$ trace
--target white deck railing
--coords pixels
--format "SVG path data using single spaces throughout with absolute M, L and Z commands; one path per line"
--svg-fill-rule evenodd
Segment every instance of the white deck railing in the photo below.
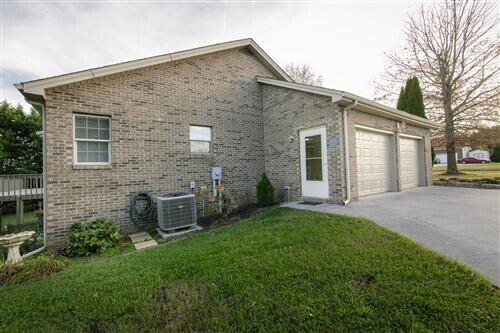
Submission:
M 27 200 L 43 198 L 43 179 L 42 174 L 12 174 L 10 175 L 0 175 L 0 202 L 10 201 L 14 201 L 18 199 Z

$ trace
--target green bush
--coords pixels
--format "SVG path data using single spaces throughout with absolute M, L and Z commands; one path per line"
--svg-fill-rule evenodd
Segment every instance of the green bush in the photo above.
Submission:
M 274 188 L 272 184 L 266 174 L 264 173 L 261 178 L 256 187 L 257 191 L 257 200 L 259 205 L 262 206 L 268 206 L 273 204 L 274 198 Z
M 500 162 L 500 144 L 496 144 L 491 147 L 492 154 L 490 156 L 491 161 L 494 162 Z
M 71 226 L 67 238 L 70 243 L 68 247 L 64 249 L 63 253 L 68 256 L 89 256 L 97 253 L 101 253 L 109 248 L 115 247 L 118 243 L 121 236 L 119 227 L 114 225 L 109 221 L 103 219 L 99 219 L 90 223 L 84 224 L 76 223 Z
M 66 266 L 65 262 L 51 255 L 45 254 L 41 254 L 34 257 L 26 259 L 20 263 L 8 265 L 0 261 L 0 285 L 13 284 L 17 284 L 34 279 L 52 274 L 63 270 Z

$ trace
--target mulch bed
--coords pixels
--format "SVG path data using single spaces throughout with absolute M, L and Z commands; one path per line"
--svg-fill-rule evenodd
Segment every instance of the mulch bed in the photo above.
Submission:
M 500 190 L 500 184 L 477 183 L 469 182 L 447 181 L 434 181 L 433 184 L 435 186 L 445 186 L 458 187 L 471 188 L 492 189 Z

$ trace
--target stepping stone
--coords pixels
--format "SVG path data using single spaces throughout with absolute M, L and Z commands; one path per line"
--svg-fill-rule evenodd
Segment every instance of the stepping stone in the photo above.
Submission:
M 157 241 L 153 239 L 152 238 L 147 232 L 140 232 L 138 233 L 130 234 L 129 237 L 133 243 L 136 250 L 140 250 L 149 248 L 154 247 L 158 245 Z
M 153 247 L 158 246 L 158 244 L 156 240 L 151 239 L 151 240 L 144 241 L 142 242 L 134 243 L 136 250 L 140 250 L 149 248 Z
M 134 244 L 137 243 L 152 240 L 152 237 L 146 232 L 137 232 L 139 233 L 130 234 L 129 237 Z

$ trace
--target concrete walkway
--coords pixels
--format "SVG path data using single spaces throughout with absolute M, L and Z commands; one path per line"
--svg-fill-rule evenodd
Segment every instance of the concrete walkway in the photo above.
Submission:
M 363 198 L 346 206 L 323 204 L 313 206 L 295 203 L 290 203 L 283 205 L 288 207 L 318 211 L 327 213 L 366 217 L 385 227 L 403 235 L 436 251 L 471 267 L 492 281 L 496 285 L 500 287 L 500 191 L 492 190 L 433 186 L 417 188 L 398 193 L 387 193 Z

